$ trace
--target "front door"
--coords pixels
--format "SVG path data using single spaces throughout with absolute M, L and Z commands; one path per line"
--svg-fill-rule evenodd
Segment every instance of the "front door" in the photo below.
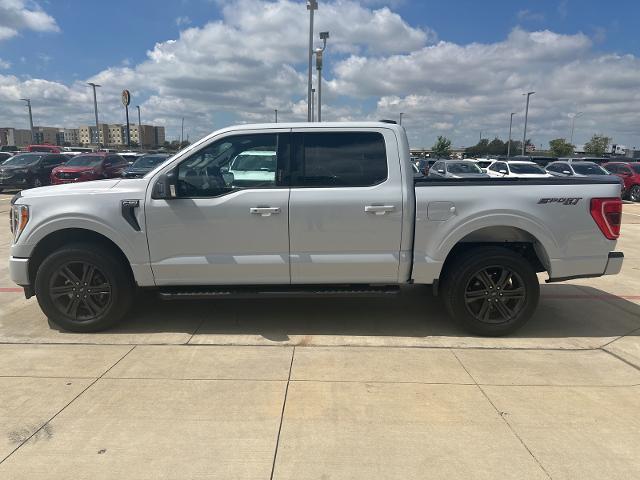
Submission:
M 280 185 L 280 170 L 289 154 L 289 134 L 283 130 L 274 130 L 273 133 L 238 133 L 215 140 L 180 162 L 177 167 L 178 182 L 177 199 L 149 199 L 146 205 L 146 221 L 151 265 L 157 285 L 181 285 L 290 284 L 289 262 L 288 209 L 289 187 Z
M 398 279 L 402 230 L 403 203 L 397 140 L 391 130 L 351 131 L 347 129 L 299 129 L 293 133 L 294 151 L 291 176 L 290 221 L 291 281 L 296 284 L 349 283 L 396 283 Z

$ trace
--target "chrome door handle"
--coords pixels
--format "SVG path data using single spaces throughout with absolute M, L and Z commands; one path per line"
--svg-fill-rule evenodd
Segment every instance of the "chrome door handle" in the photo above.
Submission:
M 395 206 L 391 205 L 367 205 L 364 209 L 366 213 L 373 213 L 377 215 L 383 215 L 386 213 L 391 212 L 395 210 Z
M 280 212 L 280 208 L 278 207 L 251 207 L 249 210 L 251 214 L 262 215 L 260 216 L 266 217 L 270 216 L 273 214 L 279 214 Z

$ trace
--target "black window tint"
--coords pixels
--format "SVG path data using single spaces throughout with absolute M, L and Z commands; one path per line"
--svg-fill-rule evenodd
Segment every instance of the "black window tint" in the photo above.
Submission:
M 302 133 L 296 135 L 296 161 L 294 167 L 293 186 L 325 187 L 362 187 L 376 185 L 387 179 L 387 162 L 385 142 L 383 137 L 380 133 L 372 132 L 328 132 L 326 133 Z
M 279 159 L 288 155 L 288 150 L 284 151 L 287 143 L 286 138 L 279 149 L 279 136 L 275 134 L 258 134 L 227 137 L 211 144 L 199 151 L 193 154 L 178 165 L 178 194 L 182 197 L 210 197 L 219 196 L 241 188 L 273 188 L 276 184 L 276 177 Z

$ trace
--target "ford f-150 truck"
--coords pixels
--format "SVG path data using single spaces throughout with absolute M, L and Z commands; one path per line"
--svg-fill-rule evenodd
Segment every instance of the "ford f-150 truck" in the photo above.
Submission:
M 216 131 L 172 157 L 140 179 L 112 179 L 27 190 L 13 198 L 11 212 L 12 237 L 10 275 L 28 297 L 35 295 L 48 318 L 67 330 L 87 332 L 108 328 L 127 314 L 137 288 L 154 288 L 163 299 L 216 298 L 262 295 L 362 295 L 395 293 L 405 284 L 431 284 L 451 316 L 477 335 L 501 335 L 514 331 L 532 316 L 539 298 L 538 272 L 547 272 L 550 281 L 615 274 L 621 270 L 623 254 L 614 250 L 620 229 L 621 207 L 619 180 L 474 178 L 470 179 L 414 179 L 406 133 L 402 126 L 384 122 L 243 125 Z M 235 168 L 246 163 L 252 175 Z

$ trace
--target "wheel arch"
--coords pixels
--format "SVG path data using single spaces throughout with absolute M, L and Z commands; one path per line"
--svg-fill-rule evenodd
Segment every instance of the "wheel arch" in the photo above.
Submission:
M 124 263 L 127 271 L 131 276 L 133 282 L 135 279 L 129 260 L 123 251 L 113 240 L 102 234 L 91 230 L 80 228 L 65 228 L 48 234 L 38 241 L 32 252 L 29 262 L 29 278 L 31 286 L 35 284 L 35 277 L 40 266 L 47 256 L 54 251 L 64 246 L 74 243 L 81 243 L 95 245 L 101 248 L 106 248 Z
M 525 258 L 537 272 L 549 271 L 550 263 L 548 251 L 544 244 L 534 235 L 527 230 L 515 226 L 501 225 L 479 228 L 460 237 L 449 249 L 444 261 L 440 274 L 440 279 L 447 275 L 447 269 L 457 257 L 472 249 L 483 246 L 490 247 L 501 247 L 511 250 Z

